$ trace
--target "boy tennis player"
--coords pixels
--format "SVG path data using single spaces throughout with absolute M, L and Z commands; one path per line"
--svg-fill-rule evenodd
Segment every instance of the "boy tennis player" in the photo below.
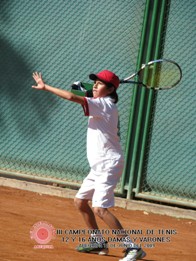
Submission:
M 88 247 L 80 245 L 77 249 L 79 252 L 94 253 L 101 255 L 108 255 L 108 250 L 107 243 L 100 232 L 96 220 L 95 215 L 100 218 L 112 229 L 117 229 L 122 231 L 120 236 L 126 249 L 124 258 L 120 261 L 134 261 L 142 258 L 146 255 L 144 251 L 136 246 L 125 232 L 120 222 L 107 208 L 114 207 L 114 190 L 119 180 L 123 170 L 124 159 L 118 135 L 118 112 L 116 104 L 118 101 L 118 96 L 116 91 L 119 85 L 119 78 L 111 71 L 105 70 L 95 74 L 90 74 L 89 78 L 94 81 L 92 98 L 79 96 L 73 93 L 50 86 L 45 84 L 40 73 L 33 73 L 33 77 L 38 86 L 31 86 L 36 89 L 50 92 L 65 99 L 82 105 L 84 110 L 85 116 L 89 116 L 87 135 L 87 155 L 90 166 L 90 172 L 83 182 L 75 198 L 75 205 L 82 215 L 86 225 L 93 232 L 91 235 L 93 243 Z M 87 204 L 92 199 L 92 208 Z

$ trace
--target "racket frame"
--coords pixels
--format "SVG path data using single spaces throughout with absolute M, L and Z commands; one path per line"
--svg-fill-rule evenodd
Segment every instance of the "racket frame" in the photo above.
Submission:
M 149 89 L 160 90 L 173 88 L 175 86 L 181 81 L 182 77 L 182 71 L 180 67 L 175 61 L 168 59 L 158 59 L 149 62 L 145 64 L 142 64 L 141 68 L 136 72 L 131 75 L 130 76 L 120 80 L 121 85 L 123 83 L 137 84 L 142 85 L 147 88 Z M 163 88 L 157 87 L 153 87 L 145 84 L 141 81 L 135 81 L 130 79 L 132 79 L 140 74 L 140 72 L 146 68 L 147 67 L 155 63 L 159 63 L 161 62 L 169 62 L 175 64 L 179 70 L 180 77 L 179 78 L 175 83 L 168 87 L 169 86 L 161 87 Z

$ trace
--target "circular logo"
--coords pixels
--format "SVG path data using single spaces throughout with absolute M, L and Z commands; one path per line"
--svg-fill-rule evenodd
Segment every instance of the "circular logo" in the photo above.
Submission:
M 40 222 L 35 223 L 30 231 L 30 238 L 35 240 L 38 244 L 47 244 L 53 239 L 54 239 L 56 234 L 55 229 L 52 225 L 44 221 L 40 221 Z

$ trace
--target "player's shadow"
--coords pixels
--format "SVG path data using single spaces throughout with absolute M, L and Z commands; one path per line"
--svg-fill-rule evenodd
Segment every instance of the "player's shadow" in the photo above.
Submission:
M 37 94 L 35 90 L 32 90 L 31 85 L 35 83 L 32 78 L 32 71 L 31 67 L 28 63 L 27 59 L 22 56 L 20 50 L 16 50 L 9 41 L 10 40 L 0 38 L 0 92 L 1 90 L 0 104 L 2 109 L 0 111 L 0 128 L 5 131 L 7 127 L 9 133 L 9 129 L 14 127 L 16 131 L 21 133 L 22 135 L 32 137 L 32 133 L 38 132 L 37 126 L 40 130 L 40 125 L 44 127 L 48 120 L 49 114 L 45 107 L 46 99 L 51 99 L 48 102 L 50 105 L 55 104 L 55 100 L 52 96 L 48 97 L 45 96 L 41 93 Z M 9 122 L 11 123 L 12 127 L 9 126 Z M 43 102 L 45 98 L 45 103 Z

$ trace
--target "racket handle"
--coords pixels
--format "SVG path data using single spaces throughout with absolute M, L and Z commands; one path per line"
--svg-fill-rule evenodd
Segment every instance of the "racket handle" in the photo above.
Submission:
M 120 79 L 120 83 L 124 83 L 137 84 L 142 84 L 144 83 L 130 80 L 126 80 L 122 79 L 121 81 Z

